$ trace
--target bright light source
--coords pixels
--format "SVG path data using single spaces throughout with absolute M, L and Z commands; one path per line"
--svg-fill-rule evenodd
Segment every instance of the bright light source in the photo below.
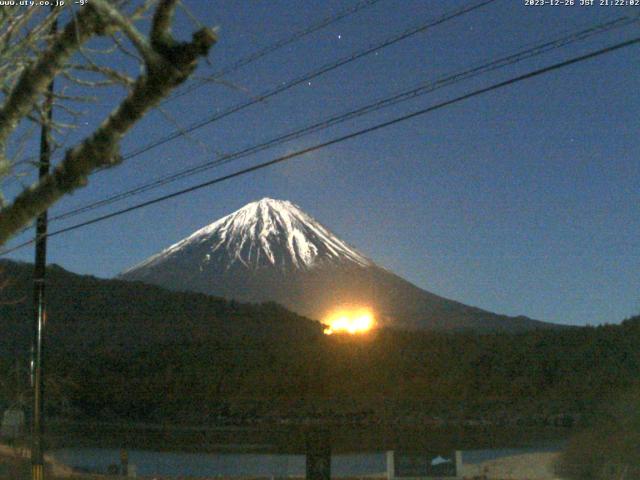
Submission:
M 375 320 L 372 313 L 368 310 L 364 308 L 356 309 L 341 309 L 334 312 L 327 317 L 324 322 L 327 326 L 324 331 L 325 334 L 330 335 L 336 333 L 344 333 L 355 334 L 364 333 L 372 329 L 375 325 Z

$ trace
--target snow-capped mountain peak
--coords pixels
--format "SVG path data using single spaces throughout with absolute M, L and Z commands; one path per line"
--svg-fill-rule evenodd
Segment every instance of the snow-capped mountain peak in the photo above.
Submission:
M 303 315 L 320 320 L 326 318 L 327 313 L 343 306 L 365 307 L 376 315 L 378 324 L 414 329 L 419 328 L 453 330 L 457 329 L 485 331 L 522 331 L 549 325 L 528 319 L 505 317 L 447 299 L 423 290 L 377 265 L 336 236 L 293 203 L 266 198 L 252 203 L 212 223 L 120 275 L 122 280 L 139 281 L 179 291 L 191 291 L 249 302 L 276 302 Z
M 197 231 L 191 235 L 124 273 L 156 265 L 177 256 L 187 256 L 198 263 L 201 271 L 209 265 L 227 270 L 234 267 L 242 267 L 252 269 L 267 267 L 309 269 L 324 263 L 340 263 L 345 262 L 362 266 L 374 265 L 372 261 L 340 239 L 294 204 L 288 201 L 265 198 L 253 202 Z

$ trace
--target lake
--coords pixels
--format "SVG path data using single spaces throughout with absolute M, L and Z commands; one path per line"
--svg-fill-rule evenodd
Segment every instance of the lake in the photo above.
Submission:
M 305 455 L 249 453 L 198 453 L 166 452 L 128 449 L 129 464 L 136 466 L 137 475 L 210 477 L 214 476 L 235 477 L 270 477 L 305 476 Z M 120 465 L 120 450 L 105 448 L 63 448 L 48 453 L 60 463 L 82 470 L 101 473 L 106 473 L 109 465 Z M 331 465 L 332 477 L 351 477 L 377 475 L 383 476 L 386 471 L 386 452 L 373 452 L 332 455 Z M 462 452 L 462 460 L 464 464 L 472 464 L 517 454 L 559 450 L 557 446 L 527 448 L 466 450 Z

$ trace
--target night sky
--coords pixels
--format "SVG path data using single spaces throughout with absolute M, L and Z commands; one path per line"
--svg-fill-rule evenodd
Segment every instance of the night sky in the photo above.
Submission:
M 433 293 L 495 312 L 569 324 L 616 323 L 640 311 L 639 203 L 640 199 L 640 46 L 634 46 L 536 78 L 531 79 L 275 166 L 50 239 L 48 260 L 74 272 L 110 277 L 249 202 L 266 196 L 292 201 L 380 265 Z M 50 213 L 56 215 L 176 171 L 255 144 L 433 80 L 618 17 L 640 15 L 640 7 L 596 6 L 525 6 L 525 0 L 499 0 L 368 55 L 132 159 L 117 168 L 91 176 L 89 186 L 60 202 Z M 136 127 L 122 145 L 125 154 L 175 130 L 257 97 L 299 76 L 460 8 L 480 1 L 381 0 L 370 6 L 198 89 L 164 104 Z M 108 206 L 49 225 L 52 231 L 167 193 L 414 111 L 544 66 L 640 36 L 640 20 L 632 24 L 456 84 Z M 185 1 L 191 15 L 206 25 L 218 25 L 220 40 L 207 63 L 197 71 L 195 82 L 268 45 L 357 3 L 353 0 Z M 80 105 L 87 113 L 77 132 L 69 135 L 69 145 L 98 122 L 123 92 L 107 89 L 96 104 Z M 182 38 L 198 27 L 180 10 L 175 31 Z M 32 245 L 11 254 L 9 258 L 33 261 Z M 10 247 L 34 234 L 30 232 L 14 239 Z M 37 152 L 35 138 L 25 154 Z

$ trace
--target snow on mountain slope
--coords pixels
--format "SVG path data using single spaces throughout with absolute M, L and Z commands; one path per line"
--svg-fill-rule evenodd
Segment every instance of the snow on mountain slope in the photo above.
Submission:
M 376 313 L 378 324 L 414 329 L 496 331 L 521 331 L 549 326 L 530 319 L 499 315 L 444 298 L 419 288 L 375 263 L 340 239 L 291 202 L 266 198 L 249 204 L 211 224 L 121 274 L 122 279 L 150 283 L 174 290 L 196 292 L 249 302 L 275 301 L 300 314 L 316 319 L 322 319 L 340 304 L 366 306 Z
M 202 258 L 191 258 L 199 263 L 201 271 L 210 264 L 227 269 L 237 266 L 253 269 L 274 266 L 283 269 L 308 269 L 323 263 L 349 263 L 361 266 L 371 266 L 373 262 L 333 234 L 296 205 L 288 201 L 265 198 L 259 201 L 253 202 L 234 212 L 195 232 L 191 235 L 123 273 L 126 277 L 128 273 L 141 269 L 151 268 L 176 256 L 194 255 Z

